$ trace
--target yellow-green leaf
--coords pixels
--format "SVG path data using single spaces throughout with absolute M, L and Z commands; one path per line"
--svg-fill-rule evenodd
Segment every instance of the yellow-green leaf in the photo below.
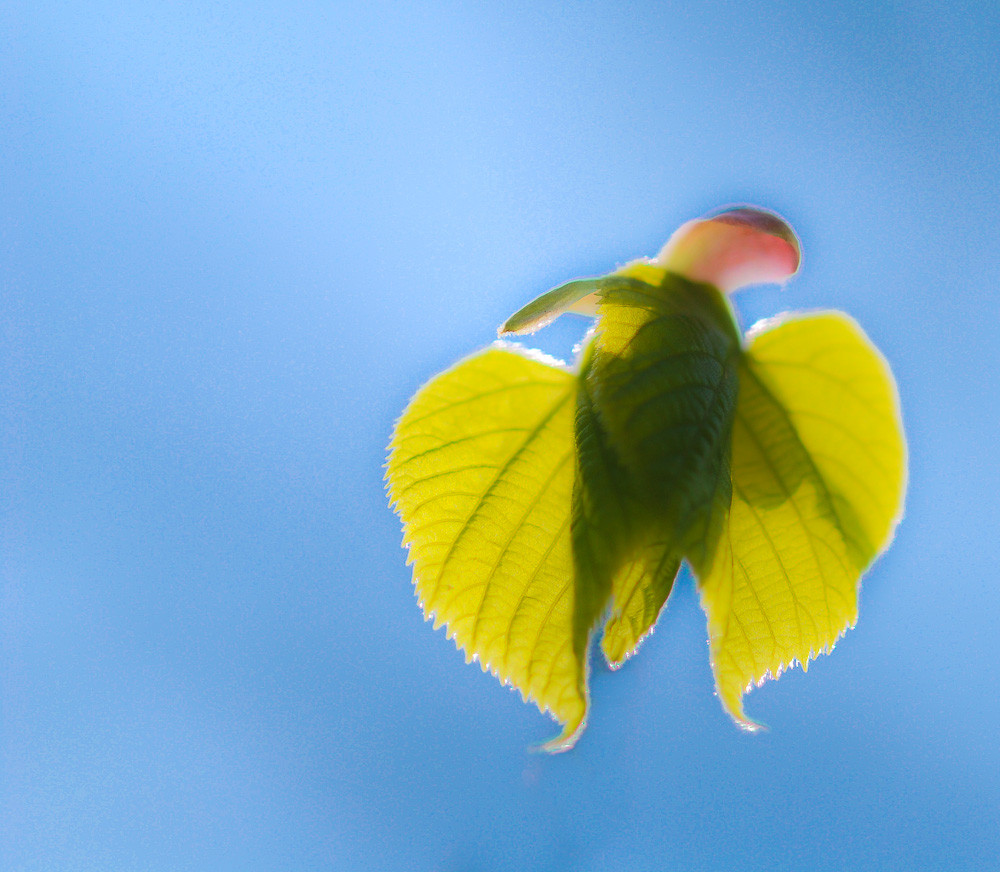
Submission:
M 550 290 L 536 298 L 507 319 L 498 331 L 500 336 L 531 334 L 547 325 L 564 312 L 573 311 L 580 300 L 592 294 L 601 287 L 604 277 L 573 280 Z
M 571 373 L 510 348 L 493 348 L 465 360 L 430 381 L 417 393 L 395 427 L 387 467 L 390 497 L 402 520 L 417 593 L 425 615 L 446 628 L 464 653 L 553 715 L 565 726 L 553 747 L 567 745 L 584 722 L 587 708 L 585 646 L 574 645 L 574 578 L 570 528 L 575 466 L 574 426 L 575 380 Z
M 612 609 L 605 628 L 602 650 L 613 669 L 632 654 L 654 625 L 669 594 L 682 556 L 687 548 L 703 550 L 714 529 L 709 520 L 729 502 L 728 447 L 737 391 L 740 339 L 725 297 L 716 289 L 665 271 L 653 272 L 646 265 L 645 274 L 657 284 L 634 279 L 627 285 L 606 289 L 601 298 L 592 365 L 585 371 L 581 389 L 593 394 L 597 418 L 606 434 L 607 451 L 621 466 L 601 500 L 627 519 L 628 537 L 619 545 L 618 561 L 612 565 Z M 582 464 L 584 474 L 593 465 Z
M 587 651 L 596 622 L 606 617 L 602 646 L 611 667 L 621 664 L 651 631 L 668 597 L 681 559 L 689 562 L 698 578 L 708 620 L 713 669 L 722 703 L 743 727 L 756 727 L 743 713 L 742 696 L 752 686 L 828 649 L 856 619 L 860 576 L 891 538 L 905 491 L 906 452 L 893 379 L 885 361 L 853 321 L 837 313 L 778 319 L 752 331 L 746 348 L 725 293 L 748 282 L 785 280 L 799 269 L 799 242 L 783 218 L 745 206 L 683 225 L 654 259 L 633 261 L 610 275 L 567 282 L 531 302 L 505 322 L 500 334 L 532 332 L 568 310 L 599 319 L 574 374 L 513 347 L 498 347 L 462 362 L 420 389 L 395 428 L 388 465 L 389 494 L 402 519 L 421 606 L 467 654 L 563 722 L 564 732 L 546 748 L 564 750 L 577 738 L 587 716 Z
M 616 574 L 612 583 L 614 598 L 601 641 L 601 649 L 610 667 L 616 669 L 635 653 L 641 643 L 652 630 L 668 598 L 680 565 L 676 543 L 671 536 L 662 541 L 655 541 L 644 546 Z
M 889 541 L 900 514 L 906 478 L 906 453 L 895 385 L 886 362 L 854 321 L 839 312 L 777 319 L 755 333 L 740 366 L 740 383 L 732 441 L 732 505 L 714 552 L 692 562 L 700 581 L 703 606 L 707 612 L 713 669 L 721 701 L 737 721 L 749 728 L 757 726 L 743 714 L 742 695 L 746 690 L 799 661 L 802 665 L 831 647 L 856 620 L 859 577 Z
M 597 316 L 600 298 L 607 292 L 616 289 L 635 288 L 642 289 L 649 284 L 658 285 L 667 271 L 644 260 L 638 260 L 630 263 L 613 273 L 602 276 L 572 280 L 543 293 L 510 316 L 498 330 L 499 336 L 532 334 L 546 326 L 562 314 L 569 312 L 589 316 Z
M 592 397 L 592 368 L 596 347 L 592 344 L 582 356 L 577 395 L 576 436 L 578 462 L 572 528 L 577 593 L 577 644 L 588 639 L 594 623 L 610 598 L 612 602 L 601 644 L 609 665 L 615 669 L 630 656 L 650 631 L 667 598 L 678 568 L 677 544 L 669 533 L 657 530 L 657 541 L 651 545 L 641 538 L 647 526 L 643 521 L 644 511 L 629 483 L 629 475 L 611 444 Z

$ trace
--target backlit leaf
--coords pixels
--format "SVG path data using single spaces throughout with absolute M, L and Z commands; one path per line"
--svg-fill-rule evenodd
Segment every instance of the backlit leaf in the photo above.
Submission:
M 665 270 L 644 259 L 631 262 L 616 272 L 604 276 L 576 279 L 558 286 L 537 297 L 508 318 L 498 330 L 499 336 L 532 334 L 550 323 L 562 314 L 569 312 L 590 316 L 597 315 L 600 298 L 610 290 L 633 288 L 641 291 L 645 284 L 659 285 Z
M 676 543 L 669 537 L 661 541 L 653 541 L 638 549 L 635 554 L 615 575 L 612 585 L 614 595 L 612 611 L 607 620 L 601 641 L 601 649 L 609 665 L 616 669 L 635 653 L 641 643 L 652 630 L 668 598 L 680 566 L 680 558 Z
M 678 569 L 677 544 L 668 533 L 664 540 L 650 544 L 642 538 L 644 511 L 629 483 L 629 474 L 608 441 L 608 436 L 595 408 L 590 377 L 595 350 L 593 345 L 582 361 L 577 406 L 576 435 L 578 458 L 578 473 L 574 492 L 573 537 L 574 564 L 578 587 L 591 592 L 590 600 L 602 608 L 613 593 L 612 608 L 602 635 L 602 649 L 610 665 L 615 668 L 634 652 L 654 623 L 666 600 Z M 601 611 L 591 608 L 580 614 L 581 622 L 592 621 Z M 593 627 L 591 623 L 578 627 L 578 636 Z
M 586 646 L 574 645 L 574 580 L 570 522 L 576 453 L 573 439 L 575 380 L 569 372 L 510 349 L 493 348 L 469 358 L 429 382 L 415 396 L 397 424 L 390 447 L 387 475 L 390 497 L 402 520 L 417 592 L 425 616 L 443 625 L 469 659 L 474 659 L 566 725 L 556 745 L 567 743 L 584 721 L 586 713 Z
M 682 225 L 654 259 L 634 260 L 610 275 L 572 281 L 541 295 L 508 319 L 499 333 L 530 333 L 569 310 L 598 318 L 574 371 L 513 346 L 499 346 L 469 358 L 426 384 L 412 400 L 394 431 L 387 471 L 390 496 L 401 517 L 421 607 L 467 654 L 556 717 L 565 727 L 547 750 L 570 748 L 585 724 L 588 704 L 588 650 L 596 625 L 603 619 L 602 650 L 611 668 L 619 667 L 654 629 L 684 559 L 694 570 L 707 616 L 712 664 L 719 696 L 734 720 L 750 730 L 757 726 L 743 713 L 742 696 L 751 686 L 828 650 L 856 619 L 860 577 L 889 541 L 901 510 L 906 473 L 906 452 L 895 388 L 888 366 L 858 326 L 839 312 L 784 317 L 754 328 L 745 344 L 726 294 L 749 282 L 785 281 L 800 267 L 799 240 L 781 216 L 751 207 L 738 207 Z
M 905 448 L 895 386 L 887 364 L 857 325 L 842 313 L 787 317 L 756 332 L 740 366 L 740 385 L 732 442 L 732 505 L 715 551 L 692 563 L 700 579 L 703 606 L 707 612 L 713 668 L 720 699 L 736 720 L 750 729 L 757 726 L 742 713 L 742 694 L 751 686 L 830 649 L 856 618 L 860 575 L 888 543 L 899 515 L 905 484 Z
M 632 654 L 654 625 L 670 591 L 682 556 L 689 549 L 701 548 L 710 534 L 710 520 L 729 503 L 729 441 L 737 390 L 737 365 L 741 341 L 726 300 L 716 288 L 690 282 L 675 274 L 644 267 L 645 278 L 654 280 L 606 290 L 601 300 L 593 360 L 583 382 L 592 395 L 609 449 L 621 467 L 603 502 L 625 514 L 630 539 L 622 543 L 614 569 L 612 610 L 602 640 L 604 654 L 613 668 Z
M 572 310 L 579 301 L 597 291 L 603 279 L 599 277 L 573 280 L 550 290 L 536 298 L 510 317 L 501 327 L 498 332 L 500 336 L 532 334 L 548 324 L 561 314 Z

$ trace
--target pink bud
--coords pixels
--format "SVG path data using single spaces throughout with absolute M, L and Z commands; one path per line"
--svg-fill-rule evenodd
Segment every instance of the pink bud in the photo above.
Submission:
M 779 215 L 754 207 L 737 207 L 712 216 L 687 222 L 675 232 L 652 263 L 696 281 L 712 284 L 729 293 L 747 285 L 761 283 L 781 283 L 796 273 L 800 264 L 800 250 L 798 240 L 790 226 Z

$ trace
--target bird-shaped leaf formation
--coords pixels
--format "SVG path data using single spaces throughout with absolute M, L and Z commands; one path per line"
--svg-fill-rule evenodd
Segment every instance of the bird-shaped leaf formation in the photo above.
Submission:
M 589 642 L 603 620 L 602 651 L 613 669 L 633 654 L 657 621 L 684 560 L 694 572 L 708 621 L 712 668 L 722 705 L 742 727 L 757 728 L 742 710 L 745 690 L 829 649 L 856 620 L 860 576 L 889 542 L 901 512 L 906 476 L 906 451 L 896 390 L 888 365 L 855 322 L 838 312 L 778 316 L 741 336 L 727 294 L 744 284 L 785 280 L 799 269 L 799 243 L 786 223 L 771 212 L 743 206 L 683 225 L 655 259 L 635 261 L 607 276 L 571 281 L 541 296 L 507 320 L 500 335 L 531 333 L 568 310 L 596 316 L 595 328 L 572 368 L 504 341 L 461 362 L 421 387 L 395 425 L 387 466 L 388 496 L 401 518 L 420 607 L 465 653 L 557 719 L 564 729 L 545 749 L 571 748 L 587 721 Z

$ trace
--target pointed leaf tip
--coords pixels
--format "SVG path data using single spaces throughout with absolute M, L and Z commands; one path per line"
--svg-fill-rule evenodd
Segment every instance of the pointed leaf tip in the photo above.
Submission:
M 394 430 L 387 470 L 390 498 L 402 520 L 418 601 L 435 628 L 443 625 L 468 662 L 476 662 L 567 726 L 557 743 L 569 747 L 584 723 L 587 707 L 585 661 L 573 647 L 574 593 L 570 531 L 570 512 L 574 475 L 573 412 L 576 380 L 563 369 L 550 366 L 512 348 L 492 348 L 468 358 L 431 380 L 414 396 Z
M 586 709 L 584 709 L 581 716 L 576 720 L 566 723 L 562 731 L 555 737 L 547 741 L 531 747 L 531 751 L 537 753 L 556 754 L 565 752 L 572 749 L 582 734 L 586 726 Z

